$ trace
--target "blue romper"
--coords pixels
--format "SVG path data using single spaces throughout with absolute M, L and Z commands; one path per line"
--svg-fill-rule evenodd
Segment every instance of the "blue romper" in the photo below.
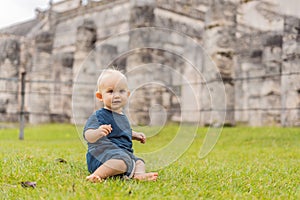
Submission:
M 130 178 L 133 176 L 135 169 L 135 162 L 138 160 L 143 160 L 134 156 L 132 146 L 132 130 L 129 123 L 128 119 L 125 115 L 116 113 L 104 108 L 98 110 L 91 115 L 87 121 L 83 131 L 83 137 L 86 130 L 91 129 L 97 129 L 101 125 L 106 125 L 111 124 L 112 128 L 112 132 L 106 136 L 101 138 L 94 143 L 88 143 L 88 151 L 86 155 L 87 164 L 89 172 L 92 173 L 105 162 L 111 159 L 118 159 L 122 160 L 126 163 L 127 167 L 127 171 L 124 175 Z

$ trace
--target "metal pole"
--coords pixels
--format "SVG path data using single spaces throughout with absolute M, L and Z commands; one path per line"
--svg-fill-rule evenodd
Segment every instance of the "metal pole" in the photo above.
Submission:
M 25 94 L 25 78 L 26 72 L 22 72 L 21 75 L 21 101 L 20 118 L 20 122 L 19 135 L 19 139 L 22 140 L 24 139 L 24 131 L 25 121 L 24 110 Z

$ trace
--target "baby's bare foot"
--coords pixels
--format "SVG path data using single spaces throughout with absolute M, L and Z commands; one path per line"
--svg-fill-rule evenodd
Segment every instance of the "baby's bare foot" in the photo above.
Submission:
M 87 175 L 86 180 L 94 183 L 98 182 L 102 182 L 103 180 L 98 176 L 94 174 L 92 174 L 88 176 Z
M 147 181 L 156 181 L 158 177 L 158 173 L 156 172 L 151 172 L 151 173 L 135 174 L 133 178 L 138 180 Z

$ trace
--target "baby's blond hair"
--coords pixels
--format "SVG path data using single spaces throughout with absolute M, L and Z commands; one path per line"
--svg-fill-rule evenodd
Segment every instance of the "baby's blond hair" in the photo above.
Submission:
M 97 86 L 99 91 L 103 83 L 102 81 L 105 77 L 113 75 L 118 75 L 126 80 L 128 79 L 126 77 L 120 70 L 116 69 L 105 69 L 100 75 L 97 81 Z

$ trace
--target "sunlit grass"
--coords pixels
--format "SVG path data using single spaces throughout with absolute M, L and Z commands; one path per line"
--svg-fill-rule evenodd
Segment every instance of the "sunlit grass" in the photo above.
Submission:
M 84 180 L 88 174 L 85 161 L 86 146 L 82 141 L 74 126 L 66 124 L 48 124 L 50 125 L 30 126 L 25 129 L 25 141 L 18 141 L 18 129 L 0 129 L 0 156 L 1 160 L 0 199 L 300 199 L 300 128 L 225 128 L 217 144 L 211 153 L 205 159 L 199 159 L 198 155 L 207 129 L 203 128 L 198 129 L 191 146 L 185 151 L 181 157 L 167 167 L 159 169 L 159 180 L 155 182 L 138 182 L 133 180 L 109 179 L 99 184 L 92 184 Z M 177 135 L 173 133 L 179 129 L 175 124 L 164 127 L 159 133 L 149 137 L 145 145 L 134 142 L 135 152 L 150 152 L 163 148 Z M 36 188 L 22 188 L 20 181 L 32 181 L 37 182 Z M 142 128 L 139 130 L 151 134 L 152 129 Z M 63 158 L 67 163 L 56 162 L 56 158 Z

